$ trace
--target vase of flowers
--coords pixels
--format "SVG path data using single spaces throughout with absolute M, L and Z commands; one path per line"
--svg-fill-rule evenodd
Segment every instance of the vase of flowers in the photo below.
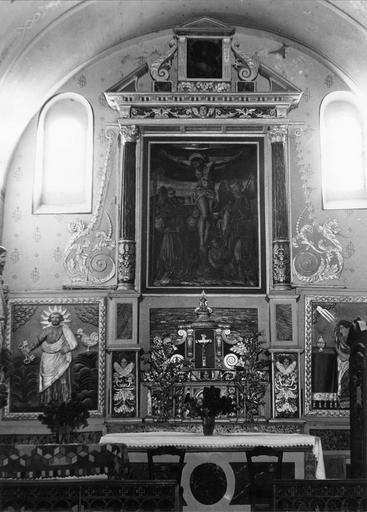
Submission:
M 215 416 L 204 416 L 203 418 L 202 416 L 202 421 L 203 433 L 205 436 L 209 436 L 213 435 L 214 430 L 215 426 Z
M 227 415 L 233 412 L 233 403 L 231 398 L 225 395 L 221 396 L 221 392 L 220 388 L 213 386 L 208 387 L 204 387 L 201 395 L 194 397 L 186 395 L 184 404 L 189 416 L 195 417 L 199 417 L 202 419 L 203 433 L 205 435 L 213 435 L 215 424 L 215 418 L 219 415 Z

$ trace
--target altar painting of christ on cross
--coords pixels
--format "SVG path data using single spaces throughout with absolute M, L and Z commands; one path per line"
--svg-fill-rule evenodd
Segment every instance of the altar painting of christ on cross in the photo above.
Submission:
M 147 260 L 143 270 L 143 285 L 146 290 L 191 292 L 193 288 L 205 288 L 212 291 L 227 289 L 257 293 L 264 288 L 264 259 L 262 250 L 264 237 L 264 200 L 262 158 L 262 143 L 260 139 L 237 139 L 225 140 L 192 139 L 181 141 L 168 139 L 146 142 L 148 182 L 146 188 L 147 215 L 144 221 L 143 228 L 146 233 L 143 250 Z

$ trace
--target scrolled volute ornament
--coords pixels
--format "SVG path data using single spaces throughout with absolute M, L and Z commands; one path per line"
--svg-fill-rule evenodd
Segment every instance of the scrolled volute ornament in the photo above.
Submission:
M 177 50 L 177 43 L 175 39 L 172 39 L 169 44 L 170 49 L 168 53 L 159 58 L 151 64 L 150 69 L 150 73 L 153 79 L 158 82 L 167 81 L 169 78 L 169 73 L 171 68 L 173 57 Z
M 115 243 L 112 237 L 112 222 L 110 216 L 106 213 L 108 221 L 108 232 L 100 230 L 96 232 L 82 221 L 75 221 L 69 224 L 69 229 L 72 233 L 72 238 L 65 252 L 64 264 L 73 284 L 82 285 L 80 284 L 100 285 L 110 280 L 116 274 L 116 267 L 113 255 L 115 247 Z
M 235 57 L 235 62 L 233 66 L 237 71 L 239 79 L 243 81 L 253 81 L 257 77 L 259 69 L 259 63 L 257 57 L 252 57 L 240 50 L 238 41 L 234 41 L 232 45 L 232 50 Z
M 112 149 L 116 140 L 116 133 L 112 130 L 107 130 L 105 135 L 108 142 L 100 188 L 98 198 L 96 211 L 88 224 L 79 219 L 72 221 L 68 226 L 71 233 L 71 237 L 64 251 L 64 267 L 73 285 L 94 287 L 105 283 L 111 280 L 116 274 L 115 251 L 115 243 L 113 233 L 113 224 L 110 214 L 103 209 L 105 202 L 106 192 L 111 172 L 111 159 Z
M 175 343 L 177 345 L 183 344 L 186 341 L 188 333 L 186 332 L 188 331 L 182 328 L 178 330 L 178 334 L 179 338 L 176 338 Z

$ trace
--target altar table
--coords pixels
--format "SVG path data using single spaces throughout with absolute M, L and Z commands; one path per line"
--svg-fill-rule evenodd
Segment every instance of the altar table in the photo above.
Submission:
M 304 451 L 311 448 L 316 461 L 316 473 L 315 475 L 317 479 L 325 479 L 325 472 L 323 455 L 320 437 L 297 433 L 289 434 L 267 433 L 235 433 L 221 434 L 210 436 L 204 436 L 203 434 L 172 431 L 158 431 L 156 432 L 116 433 L 107 434 L 101 437 L 100 442 L 102 445 L 107 443 L 114 444 L 121 443 L 126 445 L 130 449 L 144 449 L 165 446 L 175 446 L 179 448 L 184 448 L 188 451 L 231 451 L 235 450 L 242 451 L 257 446 L 280 448 L 284 451 Z
M 250 505 L 239 504 L 238 495 L 246 484 L 237 473 L 239 468 L 244 467 L 246 460 L 244 452 L 249 447 L 262 446 L 280 448 L 285 452 L 283 462 L 297 462 L 295 478 L 305 478 L 300 472 L 304 470 L 304 453 L 294 452 L 312 452 L 316 463 L 315 475 L 317 479 L 325 479 L 325 471 L 321 441 L 319 437 L 304 434 L 253 433 L 224 433 L 205 436 L 200 433 L 170 431 L 111 433 L 102 436 L 99 443 L 122 443 L 127 446 L 131 462 L 134 458 L 141 462 L 146 460 L 146 449 L 163 446 L 173 446 L 186 449 L 185 465 L 181 482 L 184 490 L 185 512 L 216 511 L 243 512 L 250 509 Z M 213 487 L 216 497 L 212 497 Z M 139 458 L 140 452 L 143 458 Z

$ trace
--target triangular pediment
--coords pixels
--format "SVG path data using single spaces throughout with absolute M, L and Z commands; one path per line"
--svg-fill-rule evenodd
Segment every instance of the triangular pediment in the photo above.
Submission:
M 125 118 L 144 119 L 184 119 L 188 118 L 219 119 L 248 119 L 285 118 L 290 110 L 296 107 L 303 92 L 288 80 L 260 61 L 257 54 L 251 55 L 241 48 L 239 42 L 233 40 L 234 28 L 212 18 L 203 17 L 173 29 L 174 37 L 169 43 L 165 54 L 161 54 L 153 62 L 145 63 L 106 91 L 106 97 L 110 106 L 119 111 Z
M 211 35 L 216 35 L 229 36 L 233 35 L 235 31 L 234 28 L 219 21 L 212 18 L 207 17 L 203 17 L 198 19 L 176 28 L 173 30 L 175 34 L 180 35 L 198 35 L 202 34 Z

